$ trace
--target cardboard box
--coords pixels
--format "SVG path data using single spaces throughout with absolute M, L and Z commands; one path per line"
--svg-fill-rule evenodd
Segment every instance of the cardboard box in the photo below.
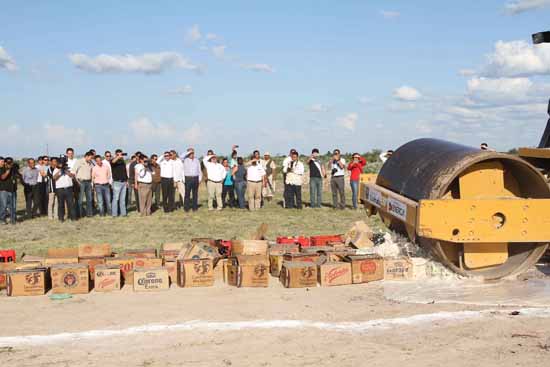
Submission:
M 163 266 L 167 269 L 169 276 L 170 284 L 174 284 L 177 283 L 177 278 L 178 278 L 177 274 L 178 271 L 177 260 L 173 259 L 165 259 L 164 262 Z
M 157 256 L 157 250 L 154 248 L 145 248 L 147 249 L 127 250 L 124 255 L 126 256 L 138 258 L 156 258 Z
M 88 266 L 90 277 L 90 279 L 93 283 L 95 276 L 95 268 L 97 265 L 101 265 L 105 264 L 105 258 L 103 257 L 82 257 L 84 258 L 79 258 L 78 262 L 82 264 L 86 264 Z
M 112 252 L 111 245 L 109 244 L 80 244 L 78 248 L 78 257 L 107 257 L 111 256 Z
M 180 251 L 184 245 L 184 242 L 177 242 L 175 243 L 164 243 L 161 245 L 160 252 L 162 253 L 168 251 Z
M 267 287 L 269 284 L 269 263 L 267 257 L 262 255 L 253 255 L 249 256 L 235 256 L 228 259 L 227 266 L 227 276 L 228 284 L 239 287 Z
M 283 259 L 284 261 L 295 262 L 317 262 L 319 259 L 319 254 L 315 253 L 311 254 L 303 253 L 299 253 L 295 254 L 287 254 L 283 255 Z
M 34 265 L 37 266 L 43 266 L 45 261 L 45 257 L 39 256 L 28 255 L 24 255 L 21 260 L 21 262 L 25 263 L 29 263 Z
M 320 286 L 330 286 L 345 285 L 352 284 L 352 270 L 351 263 L 347 262 L 335 262 L 329 261 L 319 265 L 318 268 L 318 278 Z
M 181 287 L 209 287 L 214 285 L 214 267 L 212 259 L 205 258 L 207 259 L 189 260 L 178 260 L 178 285 Z
M 111 265 L 99 265 L 95 266 L 94 273 L 94 287 L 95 291 L 100 292 L 108 292 L 122 289 L 121 288 L 121 274 L 120 267 L 115 264 Z
M 59 294 L 63 293 L 78 294 L 88 293 L 90 286 L 89 271 L 87 265 L 83 264 L 60 264 L 58 265 L 53 265 L 50 270 L 52 283 L 52 294 Z
M 343 243 L 344 241 L 343 236 L 339 234 L 335 235 L 324 235 L 314 236 L 310 237 L 310 240 L 311 246 L 325 246 L 334 243 Z
M 388 258 L 384 260 L 384 266 L 385 270 L 384 275 L 384 279 L 389 280 L 409 280 L 413 278 L 413 265 L 411 259 L 407 258 Z
M 345 261 L 351 263 L 352 271 L 352 280 L 353 284 L 363 283 L 380 280 L 384 279 L 384 259 L 375 255 L 352 255 L 346 257 Z
M 300 261 L 298 262 L 292 262 L 284 261 L 281 269 L 279 278 L 284 287 L 289 288 L 296 288 L 317 287 L 317 265 L 313 263 Z
M 234 240 L 232 243 L 232 256 L 239 256 L 244 255 L 248 256 L 253 255 L 262 255 L 267 256 L 268 252 L 268 241 L 262 240 Z
M 279 277 L 283 262 L 283 254 L 274 254 L 276 255 L 271 255 L 269 256 L 270 268 L 270 274 L 274 277 Z
M 7 296 L 29 296 L 44 295 L 46 292 L 48 283 L 46 279 L 47 275 L 47 268 L 40 268 L 24 269 L 9 271 L 7 273 Z
M 46 266 L 50 266 L 58 264 L 71 264 L 78 263 L 79 261 L 78 257 L 47 257 L 44 261 L 44 265 Z
M 217 248 L 205 243 L 196 243 L 187 249 L 182 256 L 183 248 L 180 254 L 180 259 L 190 260 L 191 259 L 201 259 L 206 258 L 215 259 L 220 256 Z
M 134 267 L 149 268 L 163 267 L 163 260 L 159 258 L 150 258 L 142 257 L 140 258 L 135 258 L 134 263 Z
M 214 276 L 215 282 L 217 281 L 221 281 L 225 283 L 227 282 L 227 272 L 226 274 L 227 268 L 227 259 L 219 259 L 217 263 L 214 266 Z
M 10 262 L 6 262 L 8 263 L 0 263 L 0 289 L 5 289 L 7 286 L 7 273 L 10 271 L 16 270 L 17 268 L 18 263 Z
M 141 268 L 135 268 L 133 272 L 134 280 L 134 291 L 139 292 L 150 292 L 168 290 L 169 288 L 169 280 L 168 269 L 160 267 L 158 268 L 153 268 L 149 269 Z
M 276 245 L 271 245 L 269 248 L 269 255 L 282 255 L 286 253 L 299 253 L 300 251 L 299 245 L 295 244 L 274 244 Z
M 133 272 L 134 268 L 134 264 L 135 258 L 131 257 L 119 257 L 115 258 L 105 258 L 105 264 L 107 265 L 118 264 L 121 270 L 121 276 L 123 280 L 123 285 L 127 284 L 132 285 L 134 284 Z
M 364 221 L 355 221 L 352 226 L 347 232 L 345 236 L 345 244 L 347 245 L 353 242 L 356 237 L 361 233 L 366 233 L 368 237 L 372 240 L 373 234 L 373 232 L 368 224 Z
M 76 248 L 48 248 L 47 253 L 47 257 L 50 258 L 73 258 L 78 257 L 78 248 L 74 247 Z

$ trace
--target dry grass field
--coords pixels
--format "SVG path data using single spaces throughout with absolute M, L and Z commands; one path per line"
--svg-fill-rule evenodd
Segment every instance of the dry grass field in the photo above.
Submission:
M 277 236 L 306 235 L 344 233 L 355 220 L 368 220 L 364 211 L 351 209 L 351 192 L 347 192 L 350 209 L 334 211 L 330 206 L 331 198 L 330 192 L 325 192 L 323 197 L 324 207 L 320 209 L 289 210 L 282 208 L 279 203 L 282 199 L 280 191 L 274 201 L 268 204 L 261 210 L 254 212 L 244 210 L 227 208 L 220 212 L 209 212 L 206 207 L 206 193 L 202 185 L 199 195 L 201 208 L 195 213 L 186 213 L 181 210 L 167 214 L 158 209 L 151 217 L 140 217 L 132 206 L 128 217 L 124 218 L 100 217 L 86 218 L 73 222 L 67 221 L 63 223 L 45 218 L 22 221 L 15 225 L 0 226 L 0 248 L 15 248 L 19 254 L 44 255 L 48 247 L 75 247 L 82 243 L 111 243 L 116 251 L 154 246 L 158 247 L 165 242 L 180 242 L 195 237 L 210 237 L 224 239 L 246 239 L 253 235 L 260 224 L 264 222 L 269 225 L 268 238 L 273 239 Z M 18 196 L 18 205 L 20 216 L 24 215 L 24 198 L 21 192 Z M 309 200 L 309 192 L 304 187 L 303 194 L 305 203 Z M 373 219 L 372 223 L 377 224 L 377 219 Z

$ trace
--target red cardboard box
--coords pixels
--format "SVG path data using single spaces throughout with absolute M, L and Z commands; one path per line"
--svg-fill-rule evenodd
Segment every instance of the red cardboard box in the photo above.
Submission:
M 341 235 L 323 235 L 319 236 L 314 236 L 310 237 L 310 240 L 311 246 L 326 246 L 330 244 L 331 243 L 335 243 L 344 242 L 343 236 Z

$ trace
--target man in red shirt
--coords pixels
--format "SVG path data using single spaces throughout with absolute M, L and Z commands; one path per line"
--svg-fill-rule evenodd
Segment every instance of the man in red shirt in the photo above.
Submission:
M 352 161 L 349 163 L 347 168 L 350 172 L 350 182 L 352 193 L 352 198 L 353 208 L 356 209 L 358 208 L 358 193 L 360 177 L 366 164 L 366 160 L 357 153 L 353 153 L 352 157 Z

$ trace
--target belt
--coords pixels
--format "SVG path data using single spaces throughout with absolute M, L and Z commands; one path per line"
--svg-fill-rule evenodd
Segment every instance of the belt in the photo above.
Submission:
M 114 182 L 124 183 L 128 182 L 125 180 L 114 180 Z
M 150 185 L 153 183 L 149 183 L 143 182 L 138 181 L 138 184 Z
M 173 180 L 173 177 L 161 177 L 161 179 L 166 180 Z
M 81 182 L 91 182 L 91 179 L 80 179 L 82 180 L 78 180 Z
M 63 190 L 72 189 L 72 187 L 68 187 L 58 188 L 56 186 L 56 190 Z
M 259 183 L 264 182 L 262 180 L 258 181 L 247 180 L 249 181 L 247 182 L 255 183 Z
M 107 183 L 103 183 L 105 184 L 95 184 L 95 186 L 106 186 L 110 184 Z
M 210 180 L 211 179 L 207 180 L 210 182 L 217 183 L 221 183 L 222 181 L 223 180 L 218 181 Z

